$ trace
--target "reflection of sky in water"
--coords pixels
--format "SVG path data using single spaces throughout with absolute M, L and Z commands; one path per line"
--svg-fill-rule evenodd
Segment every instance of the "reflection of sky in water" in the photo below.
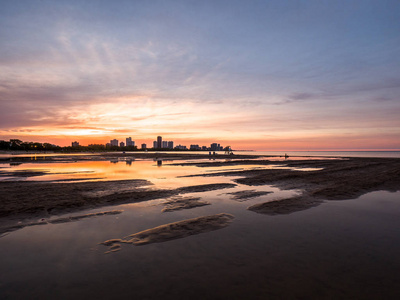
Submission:
M 293 195 L 292 191 L 282 191 L 266 186 L 262 188 L 274 193 L 244 202 L 233 201 L 226 193 L 234 191 L 253 189 L 239 184 L 237 188 L 192 194 L 211 202 L 211 205 L 168 213 L 161 213 L 163 200 L 124 205 L 93 210 L 124 209 L 123 214 L 88 219 L 77 222 L 30 227 L 9 234 L 0 239 L 1 271 L 0 279 L 2 291 L 11 298 L 46 298 L 50 295 L 55 298 L 111 298 L 129 296 L 138 299 L 238 298 L 247 299 L 261 295 L 266 298 L 277 296 L 283 298 L 394 298 L 399 272 L 397 257 L 400 250 L 400 214 L 399 193 L 376 192 L 365 195 L 359 199 L 344 201 L 329 201 L 317 207 L 289 215 L 271 216 L 258 214 L 246 210 L 246 206 L 278 197 Z M 119 238 L 145 229 L 172 222 L 222 212 L 234 214 L 235 218 L 229 227 L 219 230 L 163 243 L 141 246 L 123 245 L 121 251 L 108 255 L 102 254 L 107 248 L 97 243 L 112 238 Z
M 70 181 L 93 180 L 115 180 L 144 179 L 148 180 L 161 188 L 174 188 L 183 186 L 204 184 L 209 183 L 211 179 L 204 177 L 182 177 L 190 175 L 203 174 L 214 172 L 224 172 L 246 170 L 269 169 L 291 169 L 281 165 L 268 165 L 264 166 L 256 165 L 246 165 L 224 166 L 202 168 L 194 166 L 179 166 L 169 164 L 169 161 L 132 160 L 116 160 L 114 161 L 84 161 L 56 163 L 25 163 L 17 165 L 12 165 L 8 168 L 1 169 L 6 172 L 23 172 L 27 171 L 32 172 L 45 172 L 45 174 L 39 176 L 21 177 L 16 176 L 0 177 L 0 180 L 20 180 L 43 181 L 61 181 L 66 180 Z M 229 182 L 229 179 L 220 176 L 218 183 Z M 297 168 L 296 170 L 310 171 L 319 169 L 309 168 Z
M 35 176 L 27 178 L 15 178 L 22 180 L 44 181 L 63 180 L 69 180 L 73 179 L 78 180 L 84 179 L 93 180 L 117 180 L 140 179 L 146 179 L 160 187 L 170 187 L 181 186 L 194 181 L 201 183 L 208 180 L 199 178 L 195 179 L 191 178 L 175 178 L 178 176 L 182 176 L 196 174 L 201 172 L 201 168 L 193 167 L 169 166 L 165 164 L 161 166 L 157 165 L 157 161 L 141 160 L 128 162 L 122 161 L 115 162 L 105 161 L 81 161 L 70 163 L 27 163 L 12 167 L 7 170 L 16 171 L 24 170 L 31 171 L 46 171 L 47 174 L 40 176 Z
M 114 162 L 106 161 L 79 161 L 71 163 L 28 163 L 12 166 L 3 169 L 3 171 L 21 172 L 23 171 L 46 172 L 43 176 L 20 177 L 7 177 L 0 178 L 0 180 L 21 180 L 44 181 L 81 180 L 116 180 L 139 179 L 146 179 L 153 183 L 158 187 L 163 188 L 171 188 L 190 185 L 196 185 L 209 183 L 212 179 L 204 177 L 181 177 L 183 176 L 199 174 L 211 172 L 218 172 L 239 170 L 262 169 L 276 168 L 274 166 L 244 165 L 234 166 L 225 166 L 214 168 L 201 168 L 194 166 L 183 166 L 169 165 L 168 161 L 161 163 L 157 161 L 143 160 L 138 160 L 134 161 L 118 161 Z M 221 176 L 217 182 L 229 182 L 229 180 Z M 275 166 L 279 168 L 284 168 L 281 166 Z

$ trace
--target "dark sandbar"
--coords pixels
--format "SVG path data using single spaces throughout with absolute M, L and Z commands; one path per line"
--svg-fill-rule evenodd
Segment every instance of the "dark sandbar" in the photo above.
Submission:
M 230 193 L 226 193 L 229 195 L 233 195 L 232 199 L 237 201 L 242 202 L 247 200 L 253 198 L 272 193 L 273 192 L 267 191 L 263 191 L 249 190 L 246 190 L 242 191 L 234 192 Z

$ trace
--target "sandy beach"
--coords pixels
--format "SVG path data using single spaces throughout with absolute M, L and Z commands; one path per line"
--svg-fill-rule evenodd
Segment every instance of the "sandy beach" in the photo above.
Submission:
M 290 158 L 249 155 L 213 156 L 193 154 L 161 153 L 139 154 L 121 153 L 115 154 L 45 156 L 32 160 L 31 156 L 3 158 L 0 167 L 0 255 L 6 259 L 1 263 L 3 288 L 8 298 L 26 298 L 32 295 L 46 297 L 50 291 L 60 299 L 68 292 L 68 298 L 99 298 L 135 295 L 137 299 L 186 298 L 201 299 L 250 298 L 254 299 L 333 298 L 376 299 L 379 295 L 394 300 L 400 293 L 394 280 L 398 275 L 397 254 L 400 248 L 398 225 L 398 192 L 400 188 L 400 158 L 368 158 L 296 157 Z
M 227 166 L 253 165 L 266 166 L 281 166 L 286 168 L 261 169 L 212 172 L 192 176 L 207 177 L 232 176 L 238 177 L 232 183 L 196 185 L 182 187 L 175 189 L 160 189 L 144 178 L 132 180 L 69 182 L 23 181 L 0 181 L 1 206 L 0 215 L 3 232 L 14 223 L 24 219 L 41 218 L 105 206 L 139 202 L 194 193 L 233 187 L 237 183 L 252 186 L 272 185 L 281 189 L 293 189 L 302 190 L 301 194 L 294 197 L 252 205 L 248 209 L 255 212 L 265 214 L 288 214 L 318 205 L 325 200 L 336 200 L 353 199 L 369 192 L 383 190 L 394 192 L 400 190 L 400 158 L 361 158 L 290 160 L 269 160 L 265 157 L 239 155 L 229 156 L 219 155 L 211 159 L 206 155 L 157 153 L 147 154 L 104 154 L 93 156 L 56 156 L 46 157 L 39 162 L 70 162 L 114 159 L 131 157 L 144 159 L 161 160 L 172 165 L 187 166 L 196 166 L 204 168 L 215 168 Z M 189 197 L 187 202 L 184 198 L 171 201 L 164 210 L 172 209 L 173 205 L 178 206 L 204 205 L 208 203 L 196 203 Z M 26 178 L 43 175 L 43 171 L 22 171 L 12 173 L 13 176 Z M 29 157 L 2 158 L 2 165 L 29 162 Z M 251 190 L 246 192 L 240 192 L 234 196 L 239 200 L 264 194 L 269 192 L 256 192 Z M 10 170 L 0 167 L 0 178 L 10 176 Z

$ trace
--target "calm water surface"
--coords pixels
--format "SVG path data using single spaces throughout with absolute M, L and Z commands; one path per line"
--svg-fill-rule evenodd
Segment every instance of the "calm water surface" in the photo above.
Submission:
M 268 166 L 252 165 L 245 165 L 201 168 L 194 166 L 186 166 L 172 165 L 175 161 L 128 160 L 115 162 L 105 161 L 80 161 L 74 162 L 52 163 L 41 162 L 39 163 L 26 163 L 15 165 L 0 165 L 0 172 L 10 172 L 11 174 L 6 177 L 0 177 L 0 181 L 14 180 L 21 181 L 80 181 L 84 180 L 93 181 L 116 180 L 146 179 L 154 183 L 157 187 L 168 188 L 174 188 L 184 186 L 214 183 L 213 179 L 201 177 L 183 177 L 186 176 L 216 172 L 239 170 L 268 169 L 275 168 L 287 168 L 283 166 L 270 165 Z M 26 177 L 16 175 L 21 172 L 37 172 L 37 176 Z M 230 182 L 230 180 L 220 176 L 217 183 Z M 195 160 L 198 162 L 209 161 L 208 158 L 203 160 Z M 306 171 L 311 169 L 303 169 Z
M 246 210 L 250 205 L 293 195 L 300 191 L 281 191 L 270 186 L 254 187 L 239 185 L 235 188 L 192 194 L 212 203 L 210 205 L 187 210 L 161 213 L 165 199 L 84 211 L 79 214 L 118 209 L 124 210 L 123 214 L 98 217 L 75 222 L 28 227 L 13 232 L 0 238 L 0 299 L 109 299 L 120 298 L 147 299 L 364 299 L 398 299 L 400 295 L 398 280 L 400 276 L 400 193 L 379 192 L 369 193 L 355 200 L 337 201 L 328 201 L 317 207 L 288 215 L 273 216 L 263 215 Z M 121 251 L 109 254 L 104 254 L 108 249 L 98 243 L 113 238 L 121 238 L 133 233 L 167 223 L 217 213 L 230 213 L 236 216 L 230 226 L 223 229 L 162 243 L 141 246 L 123 245 Z M 123 162 L 86 165 L 64 164 L 64 174 L 51 174 L 34 178 L 61 179 L 77 174 L 70 174 L 70 170 L 93 171 L 89 176 L 102 174 L 108 178 L 134 178 L 149 179 L 165 186 L 179 186 L 177 174 L 206 172 L 206 168 L 167 166 L 157 167 L 156 162 L 135 162 L 131 166 Z M 235 201 L 228 193 L 250 189 L 265 190 L 274 193 L 242 202 Z M 209 177 L 201 179 L 195 177 L 198 183 L 209 183 L 230 182 L 232 178 Z M 44 164 L 39 167 L 56 173 L 60 172 Z M 24 169 L 26 165 L 14 166 Z

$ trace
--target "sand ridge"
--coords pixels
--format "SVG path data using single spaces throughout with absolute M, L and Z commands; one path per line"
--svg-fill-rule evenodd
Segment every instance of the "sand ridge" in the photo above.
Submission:
M 229 225 L 235 217 L 233 215 L 225 213 L 218 214 L 205 216 L 180 221 L 162 225 L 132 234 L 122 239 L 113 239 L 107 240 L 99 244 L 101 244 L 110 247 L 110 250 L 106 251 L 105 253 L 115 252 L 121 249 L 121 244 L 131 244 L 138 246 L 154 243 L 166 242 L 175 239 L 185 238 L 186 237 L 216 230 L 221 229 Z

